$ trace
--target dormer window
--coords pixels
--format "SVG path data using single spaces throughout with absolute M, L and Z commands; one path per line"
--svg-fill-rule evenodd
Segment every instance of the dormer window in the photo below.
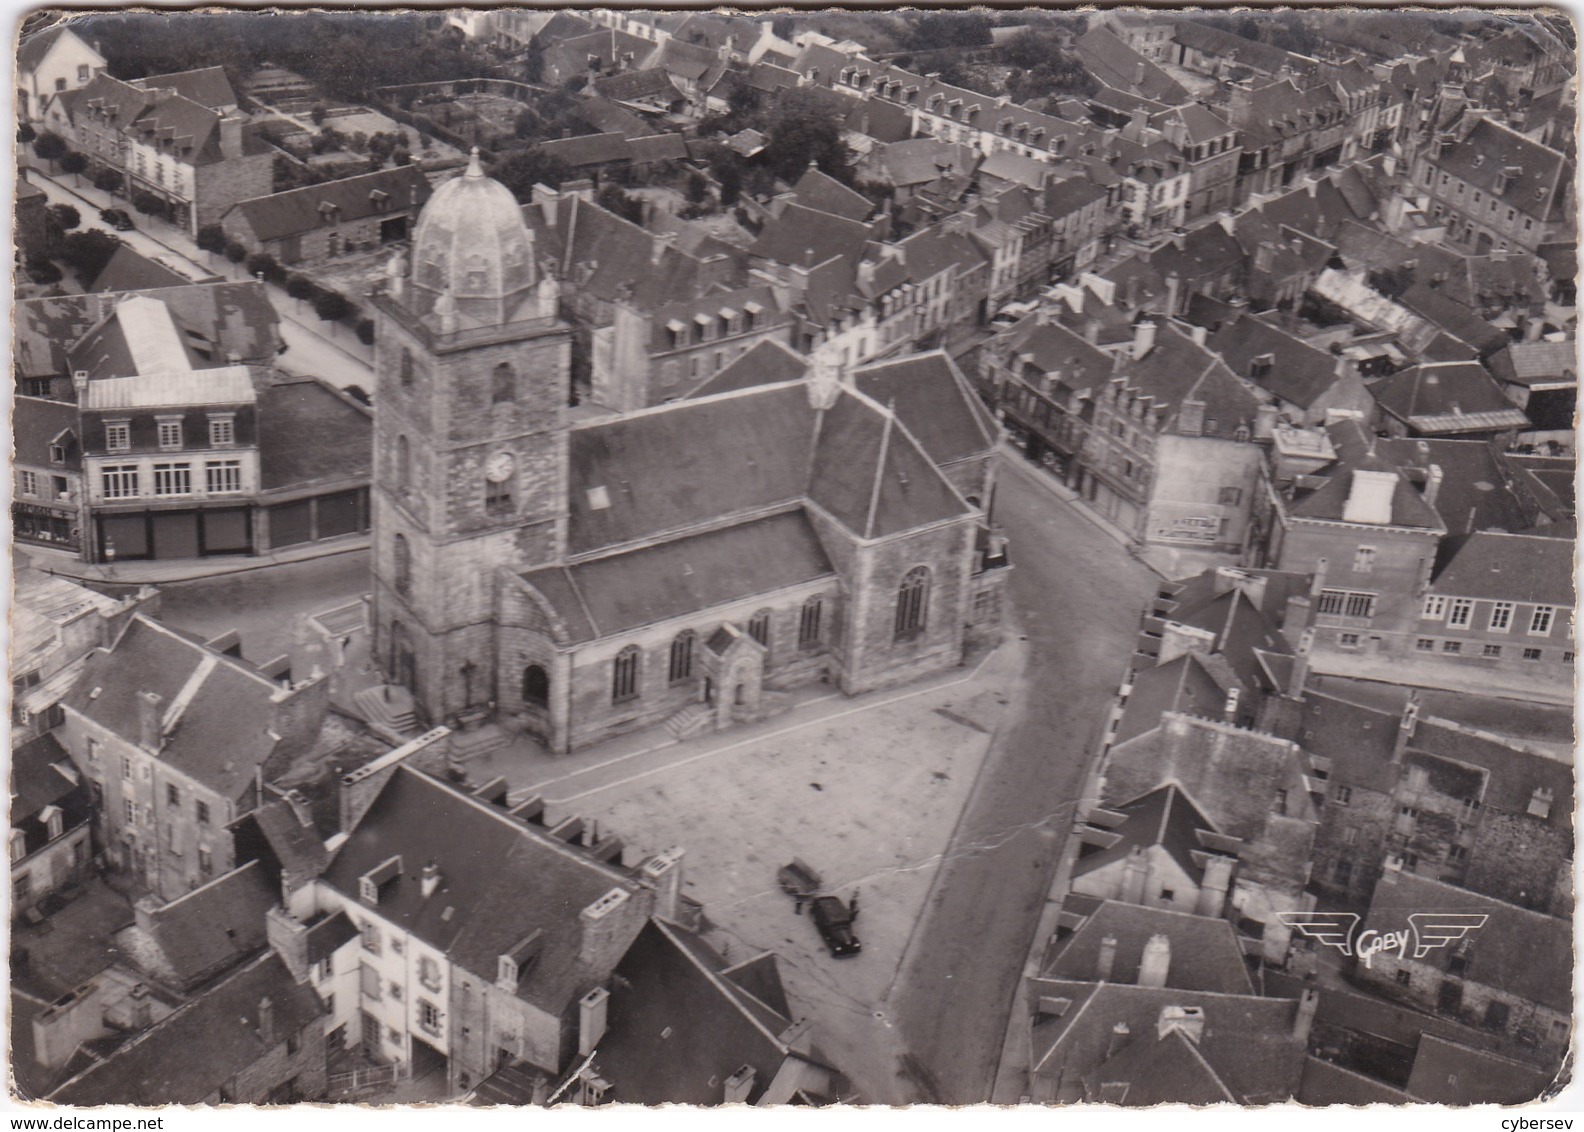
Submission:
M 1549 818 L 1554 800 L 1554 793 L 1551 789 L 1544 787 L 1537 787 L 1534 791 L 1526 811 L 1528 815 L 1544 820 Z
M 1249 366 L 1249 375 L 1250 379 L 1257 382 L 1265 379 L 1269 375 L 1274 364 L 1274 355 L 1266 352 L 1251 359 Z
M 393 856 L 359 878 L 360 899 L 365 903 L 373 906 L 378 904 L 380 891 L 387 884 L 399 877 L 401 870 L 401 856 Z
M 378 189 L 373 189 L 369 195 L 369 199 L 375 211 L 385 211 L 389 209 L 390 205 L 390 194 Z

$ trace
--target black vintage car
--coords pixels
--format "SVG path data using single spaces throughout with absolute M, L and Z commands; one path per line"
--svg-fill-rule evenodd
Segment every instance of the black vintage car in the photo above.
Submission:
M 850 904 L 843 903 L 838 897 L 825 895 L 814 898 L 811 905 L 811 916 L 830 952 L 835 958 L 857 955 L 863 946 L 851 928 L 856 916 L 856 899 Z
M 131 230 L 134 226 L 131 218 L 127 212 L 121 209 L 108 208 L 101 211 L 100 218 L 103 222 L 120 231 Z

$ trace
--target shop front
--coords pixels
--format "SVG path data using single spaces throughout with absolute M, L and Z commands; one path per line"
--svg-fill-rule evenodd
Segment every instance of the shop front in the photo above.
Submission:
M 17 540 L 75 551 L 79 548 L 80 540 L 79 515 L 75 506 L 59 508 L 36 504 L 17 502 L 12 505 L 13 531 Z
M 252 553 L 250 508 L 233 506 L 209 509 L 187 509 L 97 515 L 96 521 L 98 558 L 102 562 L 181 559 Z

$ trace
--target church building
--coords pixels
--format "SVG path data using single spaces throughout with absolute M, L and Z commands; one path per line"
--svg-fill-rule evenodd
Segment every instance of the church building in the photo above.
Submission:
M 567 413 L 573 339 L 518 203 L 504 186 L 484 175 L 476 154 L 463 175 L 439 187 L 420 215 L 407 265 L 393 259 L 377 305 L 373 557 L 374 647 L 388 681 L 411 692 L 420 722 L 493 717 L 563 753 L 630 730 L 665 723 L 682 736 L 770 715 L 796 686 L 824 681 L 853 695 L 958 666 L 972 637 L 997 631 L 1007 558 L 989 523 L 998 427 L 952 362 L 938 351 L 841 373 L 766 342 L 743 355 L 687 399 L 617 417 L 574 422 Z

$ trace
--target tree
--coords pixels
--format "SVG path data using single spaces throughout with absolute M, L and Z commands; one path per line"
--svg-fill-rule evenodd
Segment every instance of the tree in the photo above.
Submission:
M 140 191 L 134 191 L 132 198 L 133 207 L 138 211 L 145 214 L 158 217 L 164 217 L 167 212 L 166 202 L 160 197 L 152 193 Z
M 272 277 L 279 267 L 275 258 L 267 253 L 260 251 L 249 255 L 246 260 L 246 268 L 249 274 L 255 277 L 263 276 L 267 279 Z
M 817 164 L 823 172 L 845 183 L 851 180 L 852 150 L 841 140 L 842 124 L 835 111 L 808 90 L 793 89 L 782 92 L 771 111 L 766 130 L 767 141 L 760 159 L 776 176 L 789 183 L 801 176 L 811 162 Z
M 511 190 L 518 201 L 529 201 L 535 183 L 541 183 L 557 189 L 564 181 L 574 179 L 574 171 L 562 160 L 546 155 L 536 149 L 508 152 L 490 171 L 490 175 Z
M 78 228 L 81 222 L 81 214 L 74 205 L 62 203 L 49 206 L 49 216 L 59 227 L 64 232 Z
M 325 106 L 320 103 L 314 103 L 310 111 L 310 117 L 315 126 L 322 126 L 327 116 L 327 111 Z
M 393 151 L 391 155 L 392 164 L 396 166 L 405 166 L 410 164 L 412 159 L 411 154 L 406 148 L 400 148 Z
M 286 280 L 285 288 L 288 295 L 298 303 L 299 311 L 301 302 L 312 300 L 318 292 L 316 285 L 307 277 L 298 273 L 292 273 Z
M 196 238 L 196 244 L 200 249 L 213 254 L 223 254 L 228 240 L 224 230 L 218 225 L 206 225 L 199 229 Z
M 350 303 L 340 292 L 332 290 L 323 290 L 314 298 L 313 305 L 315 312 L 321 320 L 334 323 L 346 317 L 351 311 Z
M 701 205 L 709 198 L 708 181 L 697 171 L 689 173 L 685 186 L 685 197 L 690 204 Z
M 27 145 L 34 141 L 37 136 L 36 130 L 28 122 L 23 122 L 19 125 L 17 139 L 19 144 Z
M 40 285 L 48 285 L 60 282 L 63 277 L 61 269 L 48 260 L 27 263 L 26 273 L 31 282 Z
M 48 163 L 51 173 L 54 169 L 54 163 L 66 154 L 69 148 L 64 140 L 57 135 L 46 132 L 38 135 L 31 145 L 35 155 Z
M 92 228 L 67 234 L 63 242 L 61 258 L 74 272 L 80 284 L 86 288 L 100 274 L 115 252 L 123 246 L 121 241 L 114 236 L 101 230 Z
M 232 240 L 227 242 L 224 251 L 225 256 L 231 263 L 238 264 L 242 263 L 248 254 L 246 247 L 238 241 Z
M 741 198 L 742 182 L 742 175 L 739 168 L 734 163 L 720 169 L 717 176 L 719 186 L 720 200 L 723 207 L 730 207 L 736 204 Z
M 375 335 L 375 325 L 371 319 L 365 318 L 359 321 L 356 328 L 356 336 L 361 343 L 367 346 L 373 346 Z
M 990 19 L 983 12 L 931 12 L 920 17 L 914 26 L 908 46 L 916 50 L 925 50 L 939 48 L 985 46 L 992 42 Z
M 92 181 L 95 187 L 103 192 L 113 195 L 121 190 L 124 180 L 122 174 L 112 169 L 104 169 L 94 174 Z
M 88 168 L 88 158 L 83 153 L 72 151 L 64 154 L 60 159 L 60 163 L 62 171 L 73 175 L 75 185 L 80 185 L 80 176 Z

